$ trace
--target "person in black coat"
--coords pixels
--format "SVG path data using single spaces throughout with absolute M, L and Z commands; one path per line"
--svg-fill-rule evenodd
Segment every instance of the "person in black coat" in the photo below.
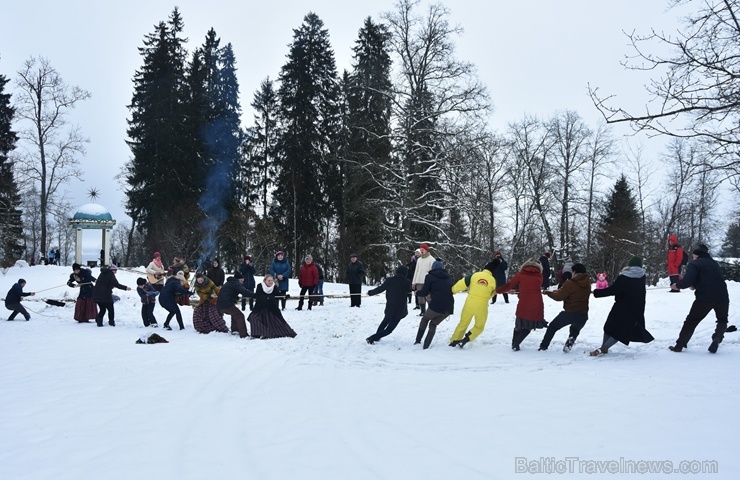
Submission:
M 122 290 L 131 291 L 130 287 L 120 284 L 114 275 L 117 271 L 117 267 L 114 263 L 109 266 L 101 267 L 99 276 L 93 288 L 93 298 L 97 305 L 99 310 L 96 321 L 98 327 L 103 327 L 103 318 L 108 311 L 108 324 L 115 327 L 115 318 L 114 303 L 112 293 L 113 288 L 117 288 Z
M 627 268 L 623 269 L 615 281 L 607 288 L 594 290 L 593 293 L 596 298 L 611 296 L 615 296 L 615 302 L 608 316 L 603 328 L 604 332 L 602 346 L 589 354 L 592 356 L 598 356 L 608 353 L 609 348 L 618 342 L 628 345 L 632 342 L 650 343 L 654 338 L 646 329 L 644 313 L 646 292 L 645 287 L 646 283 L 645 272 L 642 266 L 642 258 L 635 256 L 630 259 Z
M 255 280 L 256 268 L 251 264 L 252 257 L 249 255 L 244 255 L 242 264 L 239 267 L 239 271 L 244 279 L 244 285 L 247 290 L 254 291 L 256 284 Z M 246 308 L 247 297 L 242 297 L 241 309 L 243 312 Z M 249 297 L 249 306 L 251 312 L 254 306 L 254 297 Z
M 21 304 L 23 297 L 36 295 L 34 292 L 22 292 L 27 282 L 21 278 L 11 288 L 6 295 L 5 300 L 5 307 L 12 312 L 7 320 L 12 322 L 19 313 L 23 315 L 26 321 L 30 321 L 30 315 L 27 311 Z
M 263 339 L 287 337 L 295 337 L 296 333 L 285 320 L 278 303 L 278 297 L 283 294 L 275 284 L 274 279 L 270 274 L 264 276 L 262 283 L 258 284 L 254 296 L 254 307 L 247 319 L 251 326 L 251 336 L 257 338 Z
M 419 327 L 417 333 L 415 344 L 420 344 L 428 325 L 428 332 L 424 340 L 423 349 L 428 349 L 435 335 L 437 326 L 445 319 L 449 316 L 454 313 L 454 298 L 452 292 L 452 286 L 454 282 L 441 261 L 437 260 L 432 265 L 431 269 L 425 278 L 423 286 L 420 290 L 417 290 L 416 295 L 422 297 L 431 296 L 428 306 L 420 321 Z
M 416 261 L 417 257 L 416 255 L 412 255 L 410 261 L 406 265 L 408 273 L 407 272 L 407 277 L 411 282 L 413 279 L 414 273 L 416 265 Z M 412 301 L 413 296 L 413 291 L 410 290 L 407 295 L 407 298 L 409 305 Z M 413 308 L 415 309 L 420 308 L 417 306 Z
M 349 287 L 351 304 L 351 307 L 361 307 L 361 287 L 365 280 L 366 272 L 364 264 L 358 260 L 357 254 L 353 253 L 350 256 L 350 262 L 346 270 L 346 276 Z
M 80 323 L 86 323 L 97 318 L 98 311 L 97 306 L 93 298 L 93 285 L 96 280 L 89 269 L 83 267 L 77 263 L 73 263 L 72 268 L 73 272 L 68 279 L 67 286 L 80 289 L 75 304 L 75 309 L 73 318 Z
M 716 261 L 710 256 L 706 245 L 700 244 L 692 253 L 693 260 L 686 265 L 686 273 L 681 280 L 671 285 L 672 291 L 680 291 L 680 289 L 695 288 L 695 299 L 683 325 L 675 345 L 668 348 L 675 352 L 681 352 L 687 345 L 699 323 L 714 309 L 716 317 L 716 326 L 709 349 L 710 353 L 716 353 L 718 346 L 723 340 L 728 321 L 729 301 L 728 289 L 720 268 Z
M 548 290 L 550 286 L 551 278 L 551 268 L 550 264 L 549 259 L 551 255 L 550 252 L 545 252 L 539 259 L 542 266 L 542 273 L 543 277 L 542 290 Z
M 231 318 L 231 334 L 239 334 L 240 338 L 246 338 L 248 335 L 244 314 L 236 306 L 238 300 L 240 295 L 244 298 L 249 297 L 253 297 L 253 292 L 250 291 L 243 285 L 244 281 L 242 274 L 237 272 L 232 277 L 228 277 L 225 284 L 221 288 L 219 292 L 216 306 L 220 313 L 229 315 Z
M 180 312 L 178 300 L 183 295 L 190 295 L 190 293 L 183 285 L 184 276 L 173 275 L 169 277 L 166 282 L 159 295 L 159 303 L 168 313 L 163 328 L 167 330 L 172 330 L 170 326 L 170 322 L 173 316 L 176 317 L 180 330 L 184 330 L 184 325 L 181 310 Z
M 206 270 L 206 277 L 212 281 L 217 287 L 221 287 L 225 280 L 225 273 L 220 265 L 220 260 L 217 258 L 215 258 L 212 263 L 211 267 Z
M 386 279 L 379 287 L 369 290 L 367 295 L 371 296 L 386 292 L 386 305 L 384 314 L 384 318 L 378 327 L 376 333 L 366 338 L 367 344 L 372 344 L 377 341 L 392 333 L 402 319 L 408 315 L 406 296 L 411 287 L 411 282 L 407 277 L 407 268 L 401 264 L 397 269 L 394 276 Z
M 508 264 L 505 260 L 500 252 L 496 252 L 495 258 L 499 259 L 500 263 L 496 269 L 493 273 L 497 286 L 501 286 L 506 284 L 507 282 L 506 270 L 508 269 Z M 508 293 L 502 293 L 505 303 L 509 303 Z M 496 302 L 498 295 L 499 294 L 495 294 L 491 300 L 491 304 L 497 303 Z

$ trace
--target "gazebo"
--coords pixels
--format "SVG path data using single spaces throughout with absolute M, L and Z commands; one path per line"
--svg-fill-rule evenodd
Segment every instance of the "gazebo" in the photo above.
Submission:
M 91 203 L 80 206 L 69 221 L 72 226 L 76 229 L 75 254 L 75 263 L 82 263 L 82 230 L 97 229 L 102 230 L 102 237 L 101 242 L 103 254 L 102 260 L 106 265 L 110 263 L 110 231 L 116 223 L 109 211 L 104 207 L 95 203 Z

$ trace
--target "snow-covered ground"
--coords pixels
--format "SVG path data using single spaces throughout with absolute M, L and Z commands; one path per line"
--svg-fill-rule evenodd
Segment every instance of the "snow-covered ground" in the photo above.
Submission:
M 536 351 L 543 331 L 533 332 L 517 353 L 509 349 L 517 297 L 491 305 L 486 332 L 463 350 L 446 346 L 464 303 L 464 293 L 456 296 L 456 314 L 441 325 L 429 351 L 413 345 L 419 313 L 413 310 L 392 335 L 371 346 L 365 342 L 382 318 L 385 296 L 363 297 L 361 309 L 350 308 L 348 298 L 330 298 L 312 311 L 295 311 L 296 301 L 290 300 L 284 316 L 299 335 L 295 339 L 253 340 L 222 334 L 199 335 L 191 328 L 192 309 L 183 307 L 186 331 L 159 331 L 169 344 L 141 345 L 134 342 L 144 332 L 137 292 L 113 291 L 123 298 L 116 305 L 116 328 L 74 322 L 72 302 L 61 308 L 45 304 L 44 299 L 76 298 L 76 290 L 66 287 L 70 267 L 40 266 L 10 268 L 0 280 L 3 295 L 21 277 L 28 281 L 25 291 L 40 291 L 25 302 L 33 319 L 6 322 L 8 312 L 0 313 L 0 393 L 0 479 L 493 479 L 542 478 L 548 473 L 561 478 L 664 478 L 685 469 L 693 472 L 716 468 L 716 473 L 687 474 L 695 478 L 738 479 L 740 464 L 737 454 L 740 332 L 729 333 L 716 356 L 706 352 L 714 326 L 713 313 L 700 325 L 688 349 L 680 354 L 669 352 L 694 297 L 691 291 L 669 295 L 666 282 L 647 292 L 647 327 L 657 339 L 650 344 L 615 345 L 605 357 L 593 358 L 585 353 L 600 345 L 603 324 L 614 298 L 591 299 L 590 319 L 569 355 L 560 351 L 568 329 L 559 331 L 548 352 Z M 740 324 L 740 283 L 730 283 L 730 323 Z M 119 281 L 134 288 L 138 272 L 118 270 Z M 546 318 L 551 321 L 563 304 L 545 298 Z M 326 284 L 325 294 L 348 293 L 345 285 Z M 166 313 L 158 305 L 154 311 L 161 326 Z M 297 281 L 291 280 L 291 294 L 297 295 Z M 626 473 L 658 469 L 652 474 Z

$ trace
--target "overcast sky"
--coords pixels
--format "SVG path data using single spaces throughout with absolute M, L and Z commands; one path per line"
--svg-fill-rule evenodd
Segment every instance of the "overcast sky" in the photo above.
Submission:
M 85 0 L 8 1 L 3 7 L 3 27 L 0 31 L 0 72 L 14 80 L 24 61 L 34 55 L 48 58 L 67 83 L 77 85 L 91 92 L 93 97 L 79 105 L 71 117 L 90 139 L 82 166 L 86 173 L 82 181 L 70 185 L 72 204 L 87 204 L 86 190 L 96 188 L 102 192 L 99 202 L 108 208 L 119 221 L 125 219 L 122 189 L 114 178 L 131 154 L 125 143 L 129 103 L 133 92 L 132 77 L 143 61 L 137 49 L 158 22 L 166 20 L 177 4 L 184 20 L 188 52 L 201 45 L 209 28 L 213 27 L 223 44 L 232 43 L 236 57 L 245 127 L 253 121 L 248 107 L 260 82 L 268 76 L 275 80 L 285 60 L 294 32 L 309 11 L 315 12 L 327 27 L 340 71 L 350 68 L 351 49 L 366 16 L 380 21 L 380 13 L 395 9 L 393 0 L 283 0 L 269 1 L 181 0 L 175 3 L 152 0 L 128 0 L 122 3 Z M 458 58 L 476 64 L 480 79 L 487 85 L 495 106 L 490 125 L 501 132 L 509 122 L 521 120 L 525 115 L 552 116 L 557 110 L 575 110 L 593 127 L 602 119 L 587 96 L 587 84 L 601 87 L 604 93 L 615 93 L 622 104 L 640 107 L 647 99 L 642 86 L 649 77 L 625 71 L 619 62 L 630 52 L 624 31 L 677 30 L 679 12 L 668 10 L 665 0 L 621 0 L 615 3 L 590 0 L 520 0 L 515 1 L 444 0 L 451 11 L 450 22 L 462 26 L 464 34 L 456 40 Z M 654 156 L 663 148 L 664 140 L 641 140 L 647 152 Z

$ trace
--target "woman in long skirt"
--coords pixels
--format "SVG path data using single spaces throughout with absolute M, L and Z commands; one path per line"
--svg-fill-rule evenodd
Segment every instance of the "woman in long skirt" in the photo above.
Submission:
M 248 320 L 251 325 L 251 336 L 264 339 L 268 338 L 295 337 L 296 333 L 285 320 L 278 305 L 278 300 L 277 295 L 283 293 L 275 287 L 274 280 L 272 276 L 268 274 L 256 288 L 254 309 L 249 315 Z
M 96 319 L 98 312 L 97 306 L 93 298 L 93 284 L 96 280 L 89 269 L 83 267 L 77 263 L 72 264 L 73 273 L 70 276 L 67 285 L 74 288 L 79 287 L 79 293 L 75 305 L 74 319 L 82 324 Z
M 222 316 L 219 312 L 216 306 L 217 296 L 219 289 L 212 281 L 201 273 L 196 274 L 194 288 L 199 298 L 199 303 L 194 307 L 193 314 L 193 326 L 197 332 L 207 334 L 213 331 L 228 333 L 229 330 Z

